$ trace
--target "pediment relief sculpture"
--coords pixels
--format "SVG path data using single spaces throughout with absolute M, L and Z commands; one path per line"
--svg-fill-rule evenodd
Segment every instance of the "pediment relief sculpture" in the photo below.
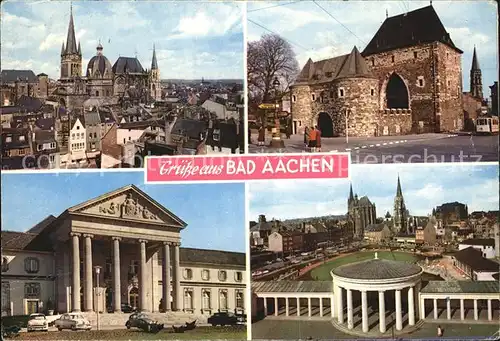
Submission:
M 160 221 L 157 215 L 153 214 L 146 206 L 141 205 L 133 198 L 131 194 L 128 194 L 126 199 L 122 203 L 116 202 L 106 203 L 99 206 L 99 213 L 103 213 L 107 215 L 116 216 L 123 218 L 127 218 L 142 219 L 147 220 Z

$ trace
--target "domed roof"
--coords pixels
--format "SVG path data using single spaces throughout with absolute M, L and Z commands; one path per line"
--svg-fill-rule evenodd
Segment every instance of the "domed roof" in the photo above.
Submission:
M 421 267 L 415 264 L 398 261 L 388 260 L 376 258 L 341 266 L 333 270 L 333 274 L 340 277 L 363 280 L 392 279 L 407 277 L 421 273 L 423 271 Z
M 86 76 L 89 78 L 112 78 L 112 67 L 109 61 L 102 53 L 103 48 L 100 42 L 97 48 L 97 55 L 91 58 L 89 62 L 88 61 Z

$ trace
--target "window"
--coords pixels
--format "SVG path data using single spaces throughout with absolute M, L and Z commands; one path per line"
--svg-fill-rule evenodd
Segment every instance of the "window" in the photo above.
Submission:
M 226 281 L 227 277 L 227 272 L 224 270 L 220 270 L 218 276 L 220 281 Z
M 371 62 L 372 66 L 375 66 L 375 62 L 374 58 L 371 58 Z
M 210 289 L 202 289 L 203 307 L 201 308 L 206 309 L 211 309 L 211 293 Z
M 27 257 L 24 262 L 25 270 L 28 273 L 37 273 L 39 270 L 39 261 L 37 258 L 31 257 Z
M 31 283 L 25 283 L 24 290 L 26 299 L 36 299 L 40 298 L 40 283 L 33 282 Z
M 8 258 L 6 257 L 2 257 L 2 265 L 1 263 L 2 270 L 0 271 L 5 272 L 9 270 L 9 265 Z
M 205 280 L 209 280 L 210 278 L 210 271 L 207 269 L 203 269 L 202 272 L 202 279 Z
M 80 128 L 80 126 L 77 126 L 76 129 L 79 130 Z
M 49 159 L 50 163 L 54 163 L 55 161 L 55 155 L 51 154 L 50 156 L 49 154 Z
M 39 151 L 43 150 L 43 145 L 39 145 L 41 144 L 37 145 L 37 150 Z
M 338 91 L 338 96 L 339 98 L 343 98 L 345 94 L 344 90 L 343 88 L 339 88 Z
M 75 139 L 75 133 L 72 133 L 72 139 Z
M 53 149 L 57 148 L 56 147 L 56 143 L 55 142 L 51 142 L 50 144 L 50 148 Z
M 244 307 L 244 295 L 242 291 L 236 291 L 236 308 L 240 308 L 243 309 Z
M 425 83 L 424 81 L 424 77 L 422 76 L 418 76 L 417 81 L 417 86 L 420 87 L 424 87 Z
M 6 138 L 6 142 L 8 143 L 12 142 L 12 138 L 13 137 L 9 136 L 7 137 Z
M 236 271 L 235 274 L 235 280 L 239 282 L 241 282 L 243 280 L 243 276 L 241 271 Z
M 316 99 L 316 98 L 315 94 L 312 94 L 312 101 L 315 101 Z
M 213 132 L 212 136 L 213 140 L 217 142 L 218 141 L 220 141 L 220 130 L 218 129 L 214 129 Z
M 376 95 L 375 94 L 375 91 L 372 87 L 370 90 L 371 97 L 372 96 Z
M 332 77 L 332 72 L 326 72 L 326 77 L 328 78 Z
M 418 55 L 419 54 L 415 51 L 416 52 L 413 52 L 414 59 L 417 59 Z
M 19 141 L 25 141 L 25 137 L 26 136 L 23 135 L 19 136 Z
M 10 283 L 7 281 L 2 281 L 1 301 L 1 308 L 2 312 L 6 311 L 10 311 L 10 301 L 11 303 L 10 296 Z
M 99 91 L 96 91 L 96 96 L 99 96 Z
M 192 269 L 190 269 L 186 268 L 185 270 L 184 268 L 183 275 L 184 279 L 190 280 L 191 278 L 192 280 Z
M 219 309 L 222 311 L 224 311 L 228 309 L 227 294 L 227 290 L 223 289 L 219 291 Z
M 391 56 L 391 60 L 393 64 L 395 61 L 395 57 L 393 56 Z
M 184 309 L 187 310 L 192 310 L 193 308 L 193 289 L 189 288 L 185 288 L 184 291 Z
M 296 102 L 296 95 L 293 95 L 292 98 L 292 102 Z
M 129 272 L 132 274 L 138 274 L 139 265 L 139 261 L 135 260 L 132 260 L 130 265 Z

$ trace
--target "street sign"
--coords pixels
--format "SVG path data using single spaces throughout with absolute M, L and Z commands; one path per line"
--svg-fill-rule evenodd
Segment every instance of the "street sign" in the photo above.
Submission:
M 259 105 L 259 109 L 275 109 L 279 106 L 276 104 L 263 103 Z

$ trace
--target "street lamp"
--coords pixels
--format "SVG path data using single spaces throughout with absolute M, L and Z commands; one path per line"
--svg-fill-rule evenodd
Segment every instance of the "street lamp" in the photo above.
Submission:
M 95 269 L 96 277 L 97 295 L 96 305 L 97 319 L 97 328 L 98 332 L 100 330 L 99 311 L 99 300 L 100 296 L 99 283 L 99 276 L 101 268 L 100 266 L 95 266 L 94 269 Z
M 275 77 L 273 82 L 272 84 L 275 91 L 275 124 L 274 131 L 272 135 L 272 139 L 270 145 L 270 147 L 275 148 L 284 148 L 284 142 L 281 138 L 281 134 L 279 116 L 278 92 L 278 91 L 280 84 L 280 83 L 277 77 Z

